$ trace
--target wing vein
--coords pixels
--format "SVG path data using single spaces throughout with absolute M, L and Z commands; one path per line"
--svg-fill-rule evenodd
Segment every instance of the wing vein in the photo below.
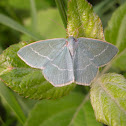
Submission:
M 89 58 L 90 60 L 94 60 L 94 58 L 99 56 L 105 52 L 108 48 L 110 46 L 106 46 L 106 48 L 102 51 L 100 51 L 102 52 L 96 55 L 95 54 L 93 58 Z
M 47 56 L 45 56 L 41 54 L 35 50 L 31 47 L 30 47 L 32 51 L 38 55 L 47 59 L 51 61 L 53 61 L 53 59 L 52 59 Z
M 63 69 L 54 64 L 51 64 L 59 70 L 64 71 L 74 71 L 71 69 Z
M 91 63 L 87 65 L 82 69 L 76 69 L 77 71 L 80 70 L 84 70 L 92 64 L 93 63 Z

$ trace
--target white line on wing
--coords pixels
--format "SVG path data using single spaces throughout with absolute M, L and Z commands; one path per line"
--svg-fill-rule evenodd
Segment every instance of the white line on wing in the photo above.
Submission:
M 68 71 L 72 71 L 74 70 L 68 69 L 64 69 L 60 68 L 56 65 L 55 64 L 51 64 L 59 70 L 63 71 L 67 70 Z
M 30 47 L 32 51 L 40 56 L 45 58 L 51 61 L 53 61 L 53 59 L 52 59 L 47 56 L 45 56 L 41 54 L 35 50 L 31 47 Z
M 99 56 L 103 53 L 108 49 L 108 46 L 106 46 L 106 48 L 100 53 L 96 55 L 95 54 L 93 58 L 89 58 L 90 60 L 94 60 L 94 58 Z

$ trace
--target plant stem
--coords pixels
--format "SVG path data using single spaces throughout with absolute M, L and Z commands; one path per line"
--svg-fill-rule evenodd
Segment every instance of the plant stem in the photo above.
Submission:
M 63 0 L 55 0 L 57 6 L 61 17 L 64 25 L 65 29 L 67 28 L 67 17 L 65 9 L 65 5 Z
M 36 9 L 35 2 L 34 0 L 30 0 L 31 5 L 31 9 L 32 23 L 32 31 L 35 31 L 36 33 L 37 20 L 37 13 Z

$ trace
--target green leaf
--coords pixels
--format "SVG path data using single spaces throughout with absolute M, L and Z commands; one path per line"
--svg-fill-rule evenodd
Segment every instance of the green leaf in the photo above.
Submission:
M 60 38 L 65 38 L 66 34 L 65 27 L 64 29 L 63 23 L 61 19 L 57 9 L 53 8 L 49 8 L 51 9 L 43 10 L 39 11 L 37 14 L 37 22 L 38 20 L 36 28 L 39 33 L 43 36 L 44 36 L 45 39 Z M 27 18 L 24 22 L 24 25 L 30 29 L 31 31 L 30 27 L 31 29 L 30 25 L 31 27 L 31 18 Z M 21 38 L 21 40 L 30 40 L 30 38 L 28 36 L 24 35 Z
M 26 118 L 22 110 L 15 97 L 11 90 L 2 82 L 0 80 L 0 96 L 7 102 L 10 107 L 15 113 L 21 123 L 24 124 L 26 119 Z
M 23 42 L 21 42 L 21 43 L 10 46 L 9 48 L 4 51 L 4 52 L 0 57 L 0 77 L 3 82 L 13 90 L 18 93 L 24 96 L 24 97 L 28 97 L 33 99 L 52 98 L 58 98 L 63 96 L 69 93 L 75 86 L 75 84 L 67 85 L 69 86 L 59 87 L 55 87 L 51 85 L 48 81 L 46 81 L 42 74 L 42 71 L 39 69 L 35 69 L 30 67 L 23 62 L 17 55 L 17 51 L 22 47 L 28 44 L 29 43 Z
M 40 39 L 37 34 L 36 36 L 34 32 L 33 34 L 32 32 L 28 30 L 17 22 L 10 18 L 2 14 L 0 14 L 0 23 L 1 23 L 11 28 L 16 30 L 29 36 L 35 40 L 39 40 Z
M 96 82 L 92 84 L 90 95 L 91 97 L 91 101 L 93 108 L 95 112 L 96 118 L 97 120 L 104 123 L 108 125 L 115 126 L 126 126 L 126 79 L 121 75 L 113 73 L 108 73 L 110 74 L 105 74 L 99 78 Z
M 84 37 L 93 38 L 104 40 L 104 38 L 102 24 L 99 17 L 94 13 L 91 5 L 85 0 L 69 0 L 68 5 L 68 23 L 67 28 L 68 32 L 68 36 L 80 37 Z
M 126 50 L 125 51 L 126 45 L 126 34 L 125 36 L 126 30 L 126 2 L 125 4 L 118 8 L 113 14 L 111 19 L 108 24 L 108 26 L 105 30 L 105 37 L 106 41 L 110 42 L 118 47 L 119 51 L 119 53 L 122 53 L 114 63 L 113 67 L 119 68 L 120 70 L 125 71 L 126 69 L 126 65 L 124 64 L 126 61 L 126 54 L 125 56 Z
M 100 123 L 96 122 L 95 117 L 93 111 L 93 110 L 89 101 L 89 97 L 85 97 L 83 94 L 77 93 L 71 93 L 70 95 L 66 96 L 61 99 L 55 100 L 44 100 L 38 103 L 29 114 L 28 120 L 26 122 L 25 126 L 33 126 L 37 125 L 46 126 L 83 126 L 102 126 Z

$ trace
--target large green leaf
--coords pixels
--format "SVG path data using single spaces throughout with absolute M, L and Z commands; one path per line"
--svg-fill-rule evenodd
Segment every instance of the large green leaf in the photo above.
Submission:
M 17 55 L 17 51 L 22 47 L 28 44 L 25 42 L 21 42 L 21 43 L 13 45 L 4 51 L 4 52 L 0 57 L 0 77 L 2 81 L 8 85 L 12 89 L 25 97 L 33 98 L 34 99 L 51 98 L 56 98 L 61 97 L 69 93 L 75 86 L 74 84 L 62 87 L 55 87 L 45 80 L 42 74 L 42 71 L 38 69 L 34 69 L 25 64 Z
M 83 37 L 94 38 L 104 40 L 104 38 L 102 24 L 99 17 L 93 12 L 93 9 L 91 5 L 85 0 L 69 0 L 68 5 L 68 23 L 67 27 L 68 33 L 67 31 L 68 36 L 72 36 L 71 35 L 75 37 Z
M 58 38 L 65 38 L 65 29 L 64 27 L 61 19 L 57 9 L 51 8 L 51 9 L 39 11 L 37 14 L 37 22 L 38 20 L 36 28 L 39 33 L 47 39 Z M 29 18 L 24 21 L 24 25 L 30 29 L 31 29 L 31 18 Z M 20 38 L 23 40 L 30 40 L 30 37 L 29 37 L 25 35 L 24 35 Z
M 119 68 L 121 70 L 125 71 L 126 69 L 126 64 L 125 66 L 126 58 L 126 34 L 125 36 L 126 30 L 126 2 L 125 4 L 118 8 L 113 14 L 111 19 L 108 24 L 108 26 L 105 30 L 105 39 L 109 42 L 110 42 L 118 47 L 119 51 L 119 53 L 122 53 L 118 58 L 114 64 L 113 68 L 114 67 Z
M 95 112 L 96 118 L 97 120 L 104 123 L 108 125 L 115 126 L 126 126 L 126 80 L 122 75 L 111 73 L 103 75 L 101 78 L 100 78 L 94 83 L 92 85 L 90 94 L 91 98 L 91 101 L 93 108 Z
M 0 96 L 7 102 L 10 107 L 15 113 L 21 123 L 24 124 L 26 119 L 26 118 L 22 110 L 15 97 L 11 90 L 2 82 L 0 80 Z
M 28 120 L 26 122 L 25 126 L 51 126 L 49 125 L 54 126 L 102 126 L 100 123 L 96 122 L 93 110 L 89 101 L 89 98 L 84 96 L 83 94 L 77 93 L 71 93 L 70 95 L 66 96 L 61 99 L 57 100 L 44 100 L 38 103 L 29 114 Z

